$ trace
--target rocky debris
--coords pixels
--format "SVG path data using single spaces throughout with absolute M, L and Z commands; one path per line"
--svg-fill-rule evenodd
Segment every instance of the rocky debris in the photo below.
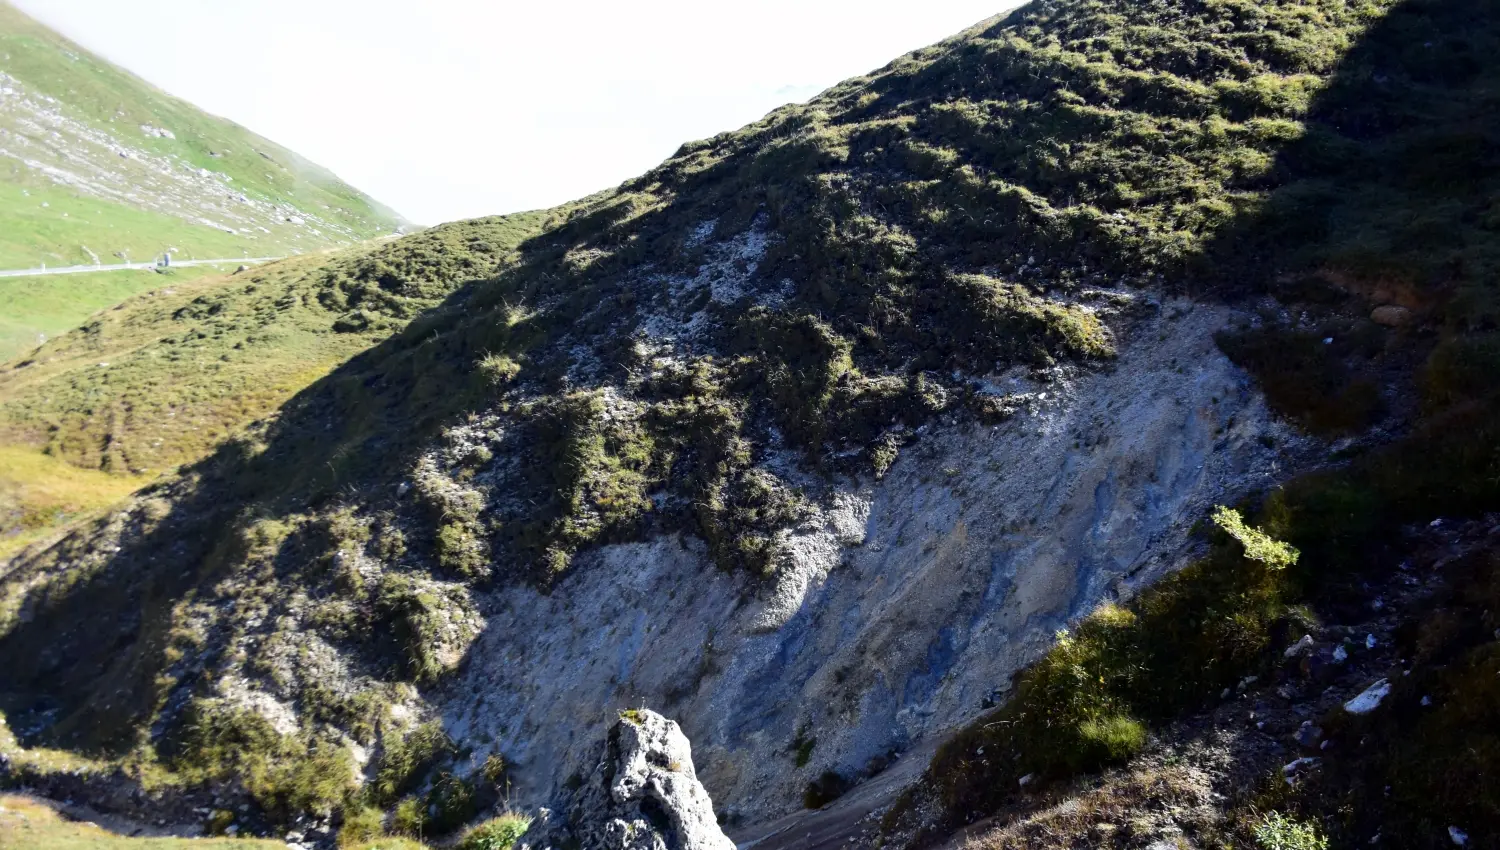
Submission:
M 1315 644 L 1314 640 L 1311 635 L 1304 635 L 1300 640 L 1284 651 L 1284 658 L 1293 658 L 1308 652 L 1312 650 Z
M 1344 704 L 1344 709 L 1350 713 L 1358 715 L 1367 714 L 1379 707 L 1384 698 L 1391 692 L 1391 683 L 1386 679 L 1382 678 L 1370 686 L 1354 698 Z
M 689 742 L 676 723 L 645 709 L 623 712 L 604 740 L 591 751 L 592 773 L 564 797 L 556 811 L 540 815 L 517 846 L 531 850 L 572 847 L 584 850 L 734 850 L 735 844 L 718 828 L 710 796 L 696 778 Z
M 1311 721 L 1305 721 L 1294 735 L 1294 739 L 1301 746 L 1309 749 L 1316 748 L 1323 737 L 1323 728 L 1313 725 Z

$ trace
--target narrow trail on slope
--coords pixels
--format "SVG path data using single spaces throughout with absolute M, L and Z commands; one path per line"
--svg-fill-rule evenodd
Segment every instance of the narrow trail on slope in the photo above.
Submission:
M 145 263 L 130 263 L 70 266 L 66 267 L 13 270 L 0 270 L 0 278 L 45 276 L 123 270 L 149 270 L 159 267 L 155 261 Z M 284 259 L 286 257 L 262 257 L 260 258 L 232 258 L 173 261 L 171 265 L 162 268 L 194 267 L 209 265 L 246 264 L 259 264 Z

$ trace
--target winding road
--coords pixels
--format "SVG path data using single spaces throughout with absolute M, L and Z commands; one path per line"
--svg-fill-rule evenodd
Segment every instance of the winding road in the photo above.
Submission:
M 120 270 L 148 270 L 158 267 L 157 261 L 142 263 L 128 263 L 70 266 L 65 267 L 12 270 L 0 270 L 0 278 L 44 276 Z M 283 259 L 283 257 L 265 257 L 263 258 L 234 258 L 172 261 L 171 268 L 211 265 L 246 264 L 257 264 Z

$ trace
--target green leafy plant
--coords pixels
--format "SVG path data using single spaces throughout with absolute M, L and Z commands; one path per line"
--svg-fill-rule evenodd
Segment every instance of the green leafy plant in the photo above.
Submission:
M 1275 811 L 1264 817 L 1254 830 L 1255 839 L 1263 850 L 1327 850 L 1329 843 L 1320 833 L 1315 824 L 1300 822 Z
M 384 814 L 380 809 L 368 806 L 355 806 L 345 810 L 343 814 L 343 822 L 337 837 L 338 847 L 348 848 L 374 840 L 384 834 Z
M 1272 569 L 1282 569 L 1296 564 L 1300 556 L 1298 550 L 1286 543 L 1278 541 L 1261 531 L 1246 524 L 1241 514 L 1233 509 L 1221 506 L 1216 508 L 1212 518 L 1215 524 L 1241 544 L 1247 558 L 1264 563 Z
M 510 850 L 530 826 L 531 819 L 517 813 L 507 813 L 478 825 L 465 833 L 456 846 L 458 850 Z

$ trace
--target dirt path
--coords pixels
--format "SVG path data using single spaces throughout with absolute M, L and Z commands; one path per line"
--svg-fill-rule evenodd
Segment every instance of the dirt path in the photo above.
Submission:
M 157 267 L 157 262 L 67 266 L 63 267 L 13 270 L 0 270 L 0 278 L 44 276 L 99 272 L 119 270 L 149 270 Z M 283 259 L 282 257 L 265 257 L 263 258 L 239 258 L 172 261 L 171 268 L 209 265 L 258 264 Z

